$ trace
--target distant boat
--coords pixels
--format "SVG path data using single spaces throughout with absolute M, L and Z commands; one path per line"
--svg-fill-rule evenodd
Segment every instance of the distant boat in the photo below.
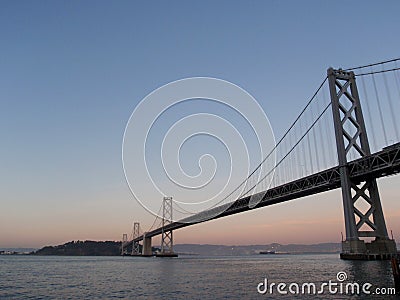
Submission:
M 259 254 L 276 254 L 275 251 L 271 250 L 272 251 L 260 251 Z

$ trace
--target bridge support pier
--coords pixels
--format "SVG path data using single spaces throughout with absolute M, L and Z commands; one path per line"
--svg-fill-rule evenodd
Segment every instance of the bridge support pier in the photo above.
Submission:
M 371 154 L 366 130 L 354 73 L 330 68 L 328 72 L 328 76 L 335 132 L 336 142 L 340 172 L 343 203 L 346 234 L 346 240 L 342 242 L 341 259 L 388 259 L 397 253 L 395 241 L 391 240 L 388 236 L 376 179 L 372 178 L 362 182 L 357 181 L 350 177 L 347 165 L 349 156 L 365 157 Z M 367 243 L 359 238 L 376 238 L 372 242 Z
M 142 255 L 143 256 L 148 256 L 146 257 L 153 256 L 152 247 L 152 242 L 151 237 L 146 237 L 146 234 L 144 234 L 143 238 Z
M 397 251 L 396 244 L 394 240 L 388 238 L 382 239 L 377 238 L 371 242 L 367 243 L 362 240 L 352 241 L 347 240 L 342 242 L 342 251 L 340 254 L 340 259 L 351 260 L 390 260 L 391 258 L 396 256 Z

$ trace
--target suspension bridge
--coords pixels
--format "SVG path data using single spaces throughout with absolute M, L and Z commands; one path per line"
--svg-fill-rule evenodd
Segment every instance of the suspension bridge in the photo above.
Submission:
M 377 182 L 378 178 L 394 175 L 400 171 L 400 137 L 397 116 L 400 112 L 400 58 L 346 69 L 327 69 L 327 75 L 295 120 L 264 159 L 236 189 L 219 201 L 218 205 L 197 213 L 191 213 L 182 208 L 170 197 L 164 197 L 162 204 L 162 216 L 156 218 L 151 228 L 145 232 L 141 231 L 139 222 L 135 222 L 131 237 L 124 233 L 121 248 L 122 254 L 152 256 L 152 238 L 161 234 L 161 250 L 157 256 L 176 256 L 173 250 L 173 230 L 267 206 L 320 193 L 341 187 L 346 235 L 342 243 L 341 259 L 388 259 L 397 253 L 395 241 L 389 238 L 382 207 Z M 183 216 L 179 221 L 173 221 L 173 214 L 179 214 Z

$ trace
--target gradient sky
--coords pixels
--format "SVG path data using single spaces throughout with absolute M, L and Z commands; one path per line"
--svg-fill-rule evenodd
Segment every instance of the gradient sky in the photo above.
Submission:
M 150 228 L 154 218 L 134 200 L 125 181 L 121 160 L 121 145 L 125 126 L 135 106 L 151 91 L 171 81 L 194 76 L 210 76 L 230 81 L 250 92 L 263 108 L 278 138 L 297 115 L 325 76 L 327 67 L 349 67 L 399 57 L 400 42 L 398 38 L 400 1 L 392 1 L 155 1 L 1 1 L 0 5 L 0 162 L 0 247 L 38 247 L 75 240 L 119 240 L 123 232 L 130 232 L 133 220 L 140 221 L 143 229 Z M 175 234 L 175 243 L 200 243 L 241 244 L 338 242 L 344 227 L 340 191 L 334 191 L 179 230 Z M 400 240 L 400 204 L 398 200 L 400 181 L 396 176 L 378 181 L 388 228 Z

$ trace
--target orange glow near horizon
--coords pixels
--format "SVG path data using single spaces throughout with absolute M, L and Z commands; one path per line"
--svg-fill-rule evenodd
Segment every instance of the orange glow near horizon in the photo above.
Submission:
M 233 245 L 266 244 L 275 243 L 288 244 L 292 243 L 309 244 L 327 242 L 341 242 L 341 232 L 345 233 L 340 190 L 330 192 L 321 194 L 276 205 L 183 228 L 174 232 L 174 244 L 216 244 Z M 93 204 L 92 209 L 86 210 L 73 214 L 74 208 L 67 212 L 54 213 L 50 216 L 45 214 L 34 216 L 28 221 L 23 219 L 16 223 L 8 222 L 4 219 L 1 220 L 2 231 L 0 233 L 1 248 L 18 247 L 38 248 L 48 245 L 56 245 L 75 240 L 120 240 L 123 232 L 129 233 L 131 229 L 131 210 L 124 211 L 125 216 L 121 217 L 119 211 L 109 211 L 102 208 L 106 203 L 99 205 Z M 393 231 L 394 239 L 400 241 L 400 205 L 397 201 L 396 182 L 400 180 L 393 176 L 380 182 L 381 195 L 389 237 Z M 152 224 L 153 216 L 147 213 L 148 226 Z M 153 245 L 160 245 L 160 237 L 154 237 Z M 142 230 L 147 228 L 142 224 Z

